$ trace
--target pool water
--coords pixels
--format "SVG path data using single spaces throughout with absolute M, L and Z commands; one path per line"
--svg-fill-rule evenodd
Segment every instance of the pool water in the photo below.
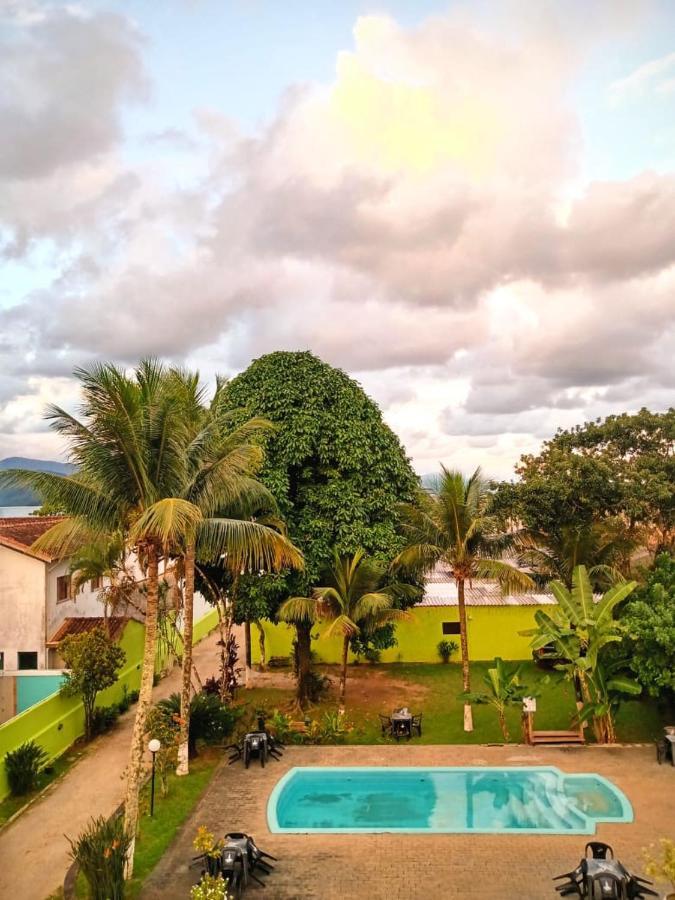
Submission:
M 633 817 L 631 805 L 623 793 L 608 780 L 593 774 L 567 775 L 554 767 L 474 768 L 358 768 L 308 768 L 292 768 L 276 785 L 268 803 L 268 822 L 272 832 L 329 832 L 542 833 L 593 834 L 598 821 L 631 822 Z

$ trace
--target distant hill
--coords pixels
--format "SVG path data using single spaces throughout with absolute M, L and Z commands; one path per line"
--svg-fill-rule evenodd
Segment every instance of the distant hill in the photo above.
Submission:
M 18 468 L 47 472 L 51 472 L 64 475 L 70 474 L 76 469 L 73 465 L 50 460 L 40 460 L 29 458 L 11 457 L 0 460 L 0 470 Z M 36 506 L 41 504 L 41 499 L 32 491 L 22 488 L 6 488 L 0 487 L 0 506 Z

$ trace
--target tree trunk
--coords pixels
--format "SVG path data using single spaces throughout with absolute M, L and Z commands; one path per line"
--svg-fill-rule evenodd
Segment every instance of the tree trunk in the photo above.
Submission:
M 146 721 L 152 698 L 157 636 L 159 589 L 157 547 L 151 544 L 147 551 L 147 593 L 145 623 L 144 649 L 139 696 L 136 709 L 127 774 L 125 801 L 124 827 L 131 840 L 127 858 L 125 873 L 127 878 L 132 877 L 135 843 L 139 812 L 139 786 L 144 757 Z
M 458 595 L 458 605 L 460 632 L 460 642 L 462 666 L 463 688 L 464 693 L 470 693 L 470 674 L 468 644 L 467 625 L 465 601 L 465 586 L 464 579 L 457 579 Z M 470 703 L 465 702 L 464 709 L 464 730 L 468 732 L 473 731 L 473 726 L 472 711 Z
M 176 776 L 183 776 L 189 773 L 189 737 L 191 689 L 194 591 L 195 561 L 195 546 L 193 541 L 189 541 L 184 554 L 183 628 L 182 680 L 179 740 L 178 746 Z
M 340 706 L 344 706 L 345 702 L 348 658 L 349 644 L 350 640 L 349 636 L 345 636 L 343 640 L 340 685 L 339 698 Z
M 507 728 L 505 714 L 503 710 L 499 710 L 498 715 L 500 728 L 505 742 L 508 743 L 510 739 L 510 736 Z
M 263 673 L 266 669 L 266 656 L 265 633 L 262 624 L 257 618 L 255 624 L 258 630 L 260 661 L 259 668 Z
M 296 696 L 297 702 L 301 709 L 305 709 L 310 704 L 310 687 L 309 682 L 311 667 L 311 624 L 296 624 L 297 644 L 297 660 L 298 664 L 297 681 L 297 691 Z
M 252 678 L 251 633 L 250 621 L 247 618 L 244 623 L 245 649 L 245 688 L 253 688 Z

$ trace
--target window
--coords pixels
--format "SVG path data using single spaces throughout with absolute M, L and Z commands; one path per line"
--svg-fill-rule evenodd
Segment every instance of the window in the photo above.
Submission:
M 100 590 L 102 586 L 102 580 L 101 576 L 96 576 L 90 580 L 90 590 L 95 591 Z
M 36 651 L 18 651 L 18 664 L 17 666 L 18 670 L 33 670 L 38 668 L 38 655 Z
M 63 602 L 71 599 L 71 579 L 69 575 L 65 575 L 63 576 L 57 577 L 57 602 Z
M 459 622 L 442 622 L 442 633 L 445 635 L 455 635 L 460 634 L 460 626 Z

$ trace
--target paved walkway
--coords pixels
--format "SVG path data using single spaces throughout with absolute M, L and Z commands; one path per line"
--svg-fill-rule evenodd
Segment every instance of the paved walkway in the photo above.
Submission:
M 60 781 L 11 825 L 0 833 L 0 899 L 5 900 L 43 900 L 60 886 L 70 864 L 68 843 L 63 834 L 74 837 L 82 831 L 91 816 L 110 815 L 123 799 L 124 784 L 123 775 L 128 759 L 134 713 L 133 708 L 120 719 L 112 732 L 97 739 L 90 746 L 87 752 Z M 202 681 L 217 673 L 219 660 L 217 644 L 218 635 L 215 631 L 194 648 L 194 660 Z M 176 668 L 154 688 L 153 697 L 160 699 L 180 689 L 180 668 Z
M 634 806 L 635 820 L 632 824 L 599 823 L 596 839 L 611 843 L 622 861 L 637 872 L 644 872 L 640 849 L 661 836 L 675 836 L 675 769 L 656 764 L 652 747 L 604 748 L 549 748 L 474 746 L 423 746 L 412 744 L 396 746 L 330 747 L 288 747 L 281 762 L 272 762 L 264 768 L 221 765 L 204 797 L 170 849 L 145 884 L 142 900 L 185 900 L 196 875 L 186 867 L 193 853 L 191 843 L 198 826 L 204 824 L 219 836 L 230 830 L 252 833 L 261 847 L 280 859 L 263 890 L 251 884 L 246 895 L 269 900 L 443 900 L 546 900 L 556 896 L 551 877 L 575 868 L 591 836 L 482 834 L 325 834 L 297 835 L 271 834 L 267 828 L 266 807 L 271 789 L 289 768 L 300 765 L 418 765 L 483 766 L 554 765 L 567 772 L 595 772 L 610 778 L 624 791 Z

